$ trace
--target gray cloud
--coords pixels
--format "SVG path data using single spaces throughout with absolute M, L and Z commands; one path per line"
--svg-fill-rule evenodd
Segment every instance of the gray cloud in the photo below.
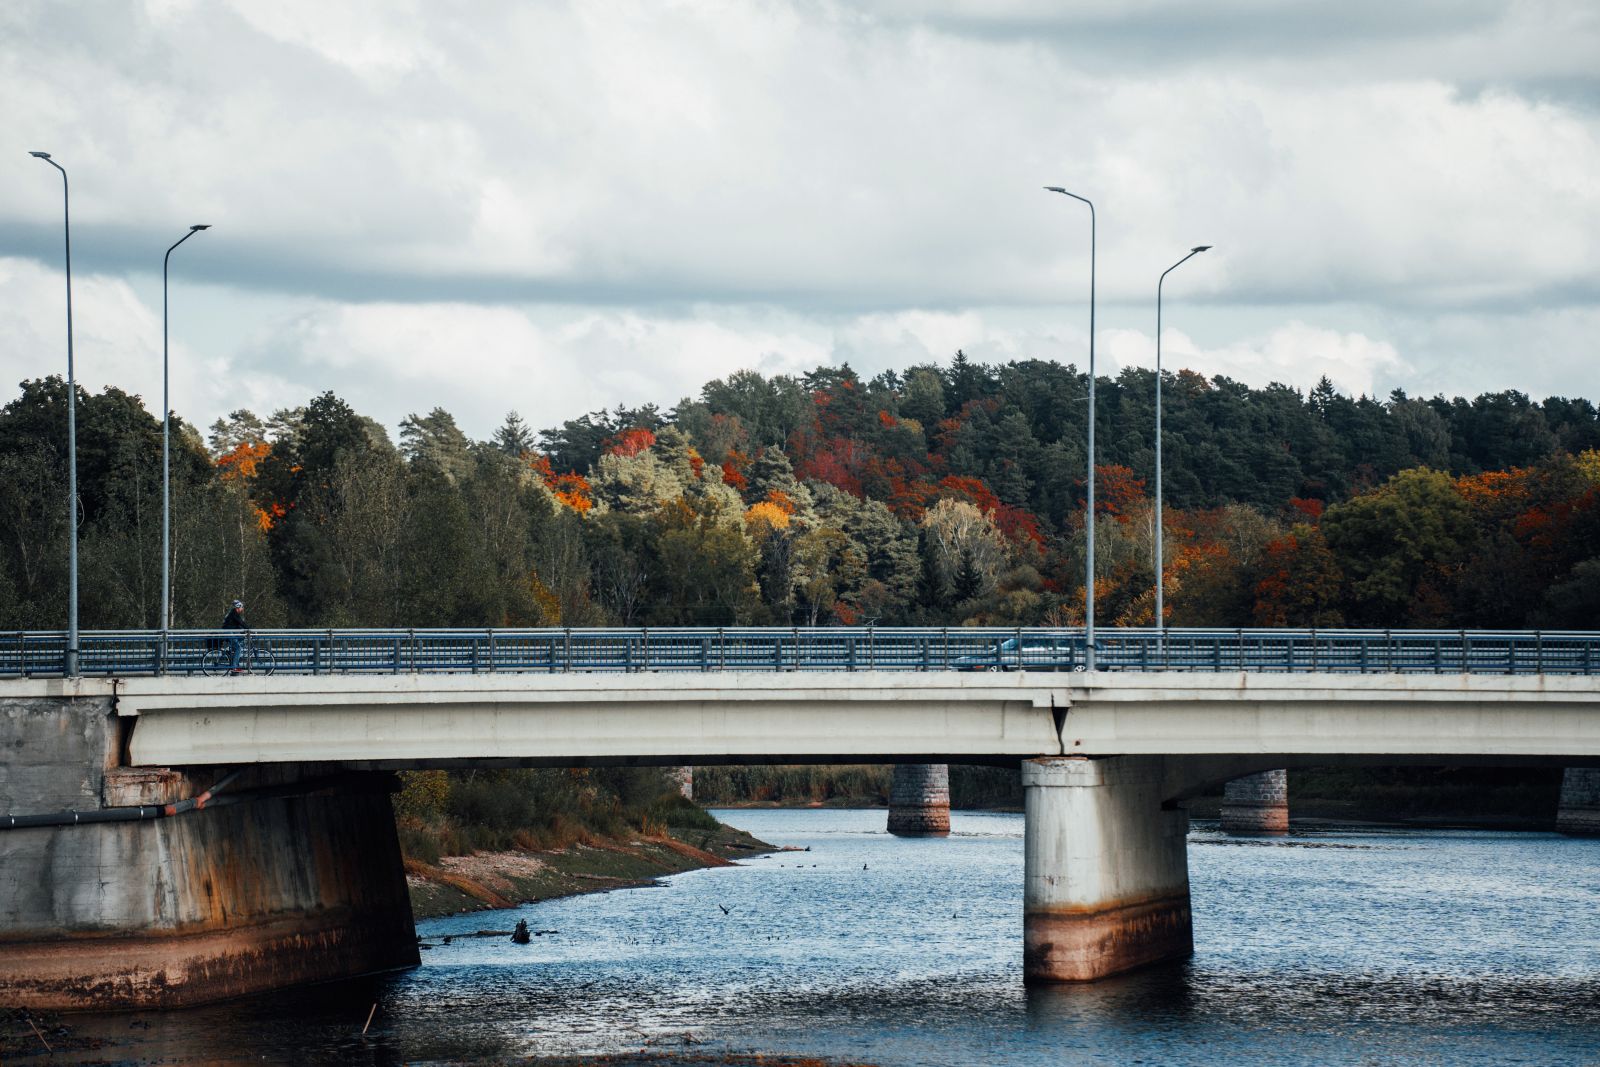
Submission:
M 509 330 L 579 366 L 586 351 L 613 353 L 605 386 L 634 395 L 702 381 L 691 346 L 781 367 L 793 352 L 866 364 L 924 357 L 963 334 L 995 356 L 1073 353 L 1047 326 L 1086 299 L 1088 213 L 1039 187 L 1060 182 L 1097 199 L 1100 293 L 1109 325 L 1139 331 L 1158 273 L 1192 243 L 1218 246 L 1185 281 L 1185 301 L 1211 325 L 1195 350 L 1248 366 L 1271 367 L 1291 341 L 1336 354 L 1393 347 L 1404 371 L 1424 379 L 1442 366 L 1425 324 L 1474 319 L 1482 336 L 1515 336 L 1496 323 L 1588 321 L 1600 299 L 1600 112 L 1600 15 L 1581 2 L 1286 4 L 1238 0 L 1200 7 L 1174 0 L 850 6 L 794 0 L 678 4 L 482 3 L 468 9 L 409 2 L 230 4 L 176 0 L 65 6 L 29 0 L 0 7 L 0 97 L 12 102 L 12 156 L 0 160 L 0 255 L 59 265 L 59 182 L 25 150 L 54 150 L 74 176 L 75 266 L 89 276 L 147 278 L 189 222 L 216 226 L 174 259 L 175 278 L 255 295 L 280 309 L 268 334 L 222 343 L 225 321 L 198 324 L 230 358 L 275 366 L 286 390 L 333 380 L 335 341 L 365 355 L 349 380 L 371 380 L 387 346 L 408 358 L 431 329 Z M 429 388 L 430 361 L 418 358 L 413 379 L 390 375 L 385 385 Z M 672 374 L 637 374 L 628 359 L 670 360 Z M 410 324 L 399 336 L 376 328 L 375 313 Z M 1540 334 L 1571 345 L 1582 336 L 1563 326 Z M 511 358 L 483 332 L 480 348 Z M 587 313 L 608 327 L 577 329 Z

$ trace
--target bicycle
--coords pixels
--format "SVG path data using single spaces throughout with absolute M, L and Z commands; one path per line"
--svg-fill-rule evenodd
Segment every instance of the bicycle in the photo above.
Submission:
M 271 647 L 263 643 L 257 643 L 252 633 L 247 631 L 242 638 L 237 670 L 241 673 L 273 674 L 275 662 Z M 219 643 L 206 652 L 201 665 L 202 674 L 210 676 L 234 673 L 232 644 L 235 638 L 212 638 Z

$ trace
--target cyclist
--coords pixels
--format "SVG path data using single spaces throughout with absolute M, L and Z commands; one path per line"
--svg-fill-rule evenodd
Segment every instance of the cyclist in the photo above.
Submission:
M 235 599 L 220 628 L 227 630 L 236 630 L 248 632 L 249 628 L 244 616 L 244 605 L 241 600 Z M 240 663 L 244 638 L 241 636 L 227 638 L 232 645 L 231 656 L 230 673 L 241 673 Z

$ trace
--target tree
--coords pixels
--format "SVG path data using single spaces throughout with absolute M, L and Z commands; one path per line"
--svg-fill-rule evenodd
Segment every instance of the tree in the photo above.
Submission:
M 1358 625 L 1385 626 L 1403 625 L 1413 617 L 1420 585 L 1426 580 L 1435 584 L 1449 580 L 1450 572 L 1466 556 L 1474 536 L 1467 505 L 1446 474 L 1422 468 L 1400 472 L 1375 491 L 1327 509 L 1321 529 L 1347 584 L 1348 618 Z
M 645 610 L 650 581 L 649 558 L 649 523 L 643 518 L 611 510 L 592 519 L 586 524 L 594 596 L 614 624 L 634 627 Z
M 1282 537 L 1267 543 L 1255 568 L 1253 623 L 1258 626 L 1277 627 L 1298 627 L 1339 626 L 1343 621 L 1338 607 L 1342 576 L 1336 561 L 1319 529 L 1299 524 Z
M 687 488 L 687 482 L 680 472 L 662 461 L 654 449 L 628 455 L 609 453 L 601 456 L 594 467 L 590 481 L 596 501 L 608 508 L 632 514 L 646 514 L 663 505 L 682 498 Z
M 454 486 L 467 476 L 471 468 L 470 441 L 458 427 L 453 417 L 441 408 L 435 407 L 425 416 L 409 415 L 401 421 L 401 453 L 411 465 L 430 468 Z
M 940 586 L 948 584 L 959 600 L 964 588 L 958 584 L 958 575 L 963 576 L 970 588 L 967 597 L 986 593 L 993 589 L 996 577 L 1007 556 L 1005 539 L 991 519 L 970 502 L 945 498 L 928 510 L 921 524 L 929 549 L 931 563 L 937 572 L 937 581 Z
M 1600 616 L 1600 554 L 1577 564 L 1566 579 L 1550 587 L 1543 598 L 1543 625 L 1576 629 L 1591 628 Z
M 220 456 L 233 451 L 242 445 L 257 445 L 268 441 L 268 427 L 253 413 L 247 409 L 236 409 L 227 416 L 214 421 L 210 429 L 209 445 L 213 456 Z
M 740 530 L 697 517 L 687 505 L 681 503 L 661 508 L 653 520 L 657 530 L 651 574 L 651 623 L 662 625 L 735 625 L 747 622 L 757 602 L 758 588 L 755 580 L 753 547 Z
M 494 433 L 491 443 L 503 453 L 514 458 L 520 458 L 533 451 L 536 436 L 515 410 L 508 412 L 504 422 Z
M 298 422 L 289 427 L 260 465 L 256 483 L 257 498 L 269 520 L 268 540 L 291 623 L 303 625 L 385 625 L 398 614 L 397 549 L 400 525 L 406 520 L 406 498 L 399 455 L 371 432 L 367 421 L 331 392 L 313 399 Z
M 506 626 L 533 626 L 543 621 L 530 578 L 534 567 L 532 546 L 537 530 L 553 519 L 558 506 L 551 492 L 521 456 L 514 457 L 498 447 L 475 448 L 473 474 L 461 488 L 464 506 L 481 533 L 483 573 L 474 579 L 483 585 L 483 624 Z
M 864 572 L 864 562 L 858 549 L 842 531 L 830 528 L 821 528 L 806 532 L 798 538 L 794 550 L 794 585 L 801 611 L 801 624 L 814 627 L 837 607 L 847 594 L 858 592 Z

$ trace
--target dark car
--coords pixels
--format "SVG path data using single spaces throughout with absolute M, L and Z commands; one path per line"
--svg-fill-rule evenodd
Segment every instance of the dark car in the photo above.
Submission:
M 954 669 L 976 671 L 1080 671 L 1085 669 L 1084 639 L 1080 637 L 1024 637 L 1020 639 L 1013 637 L 995 643 L 989 651 L 956 658 L 951 664 Z

